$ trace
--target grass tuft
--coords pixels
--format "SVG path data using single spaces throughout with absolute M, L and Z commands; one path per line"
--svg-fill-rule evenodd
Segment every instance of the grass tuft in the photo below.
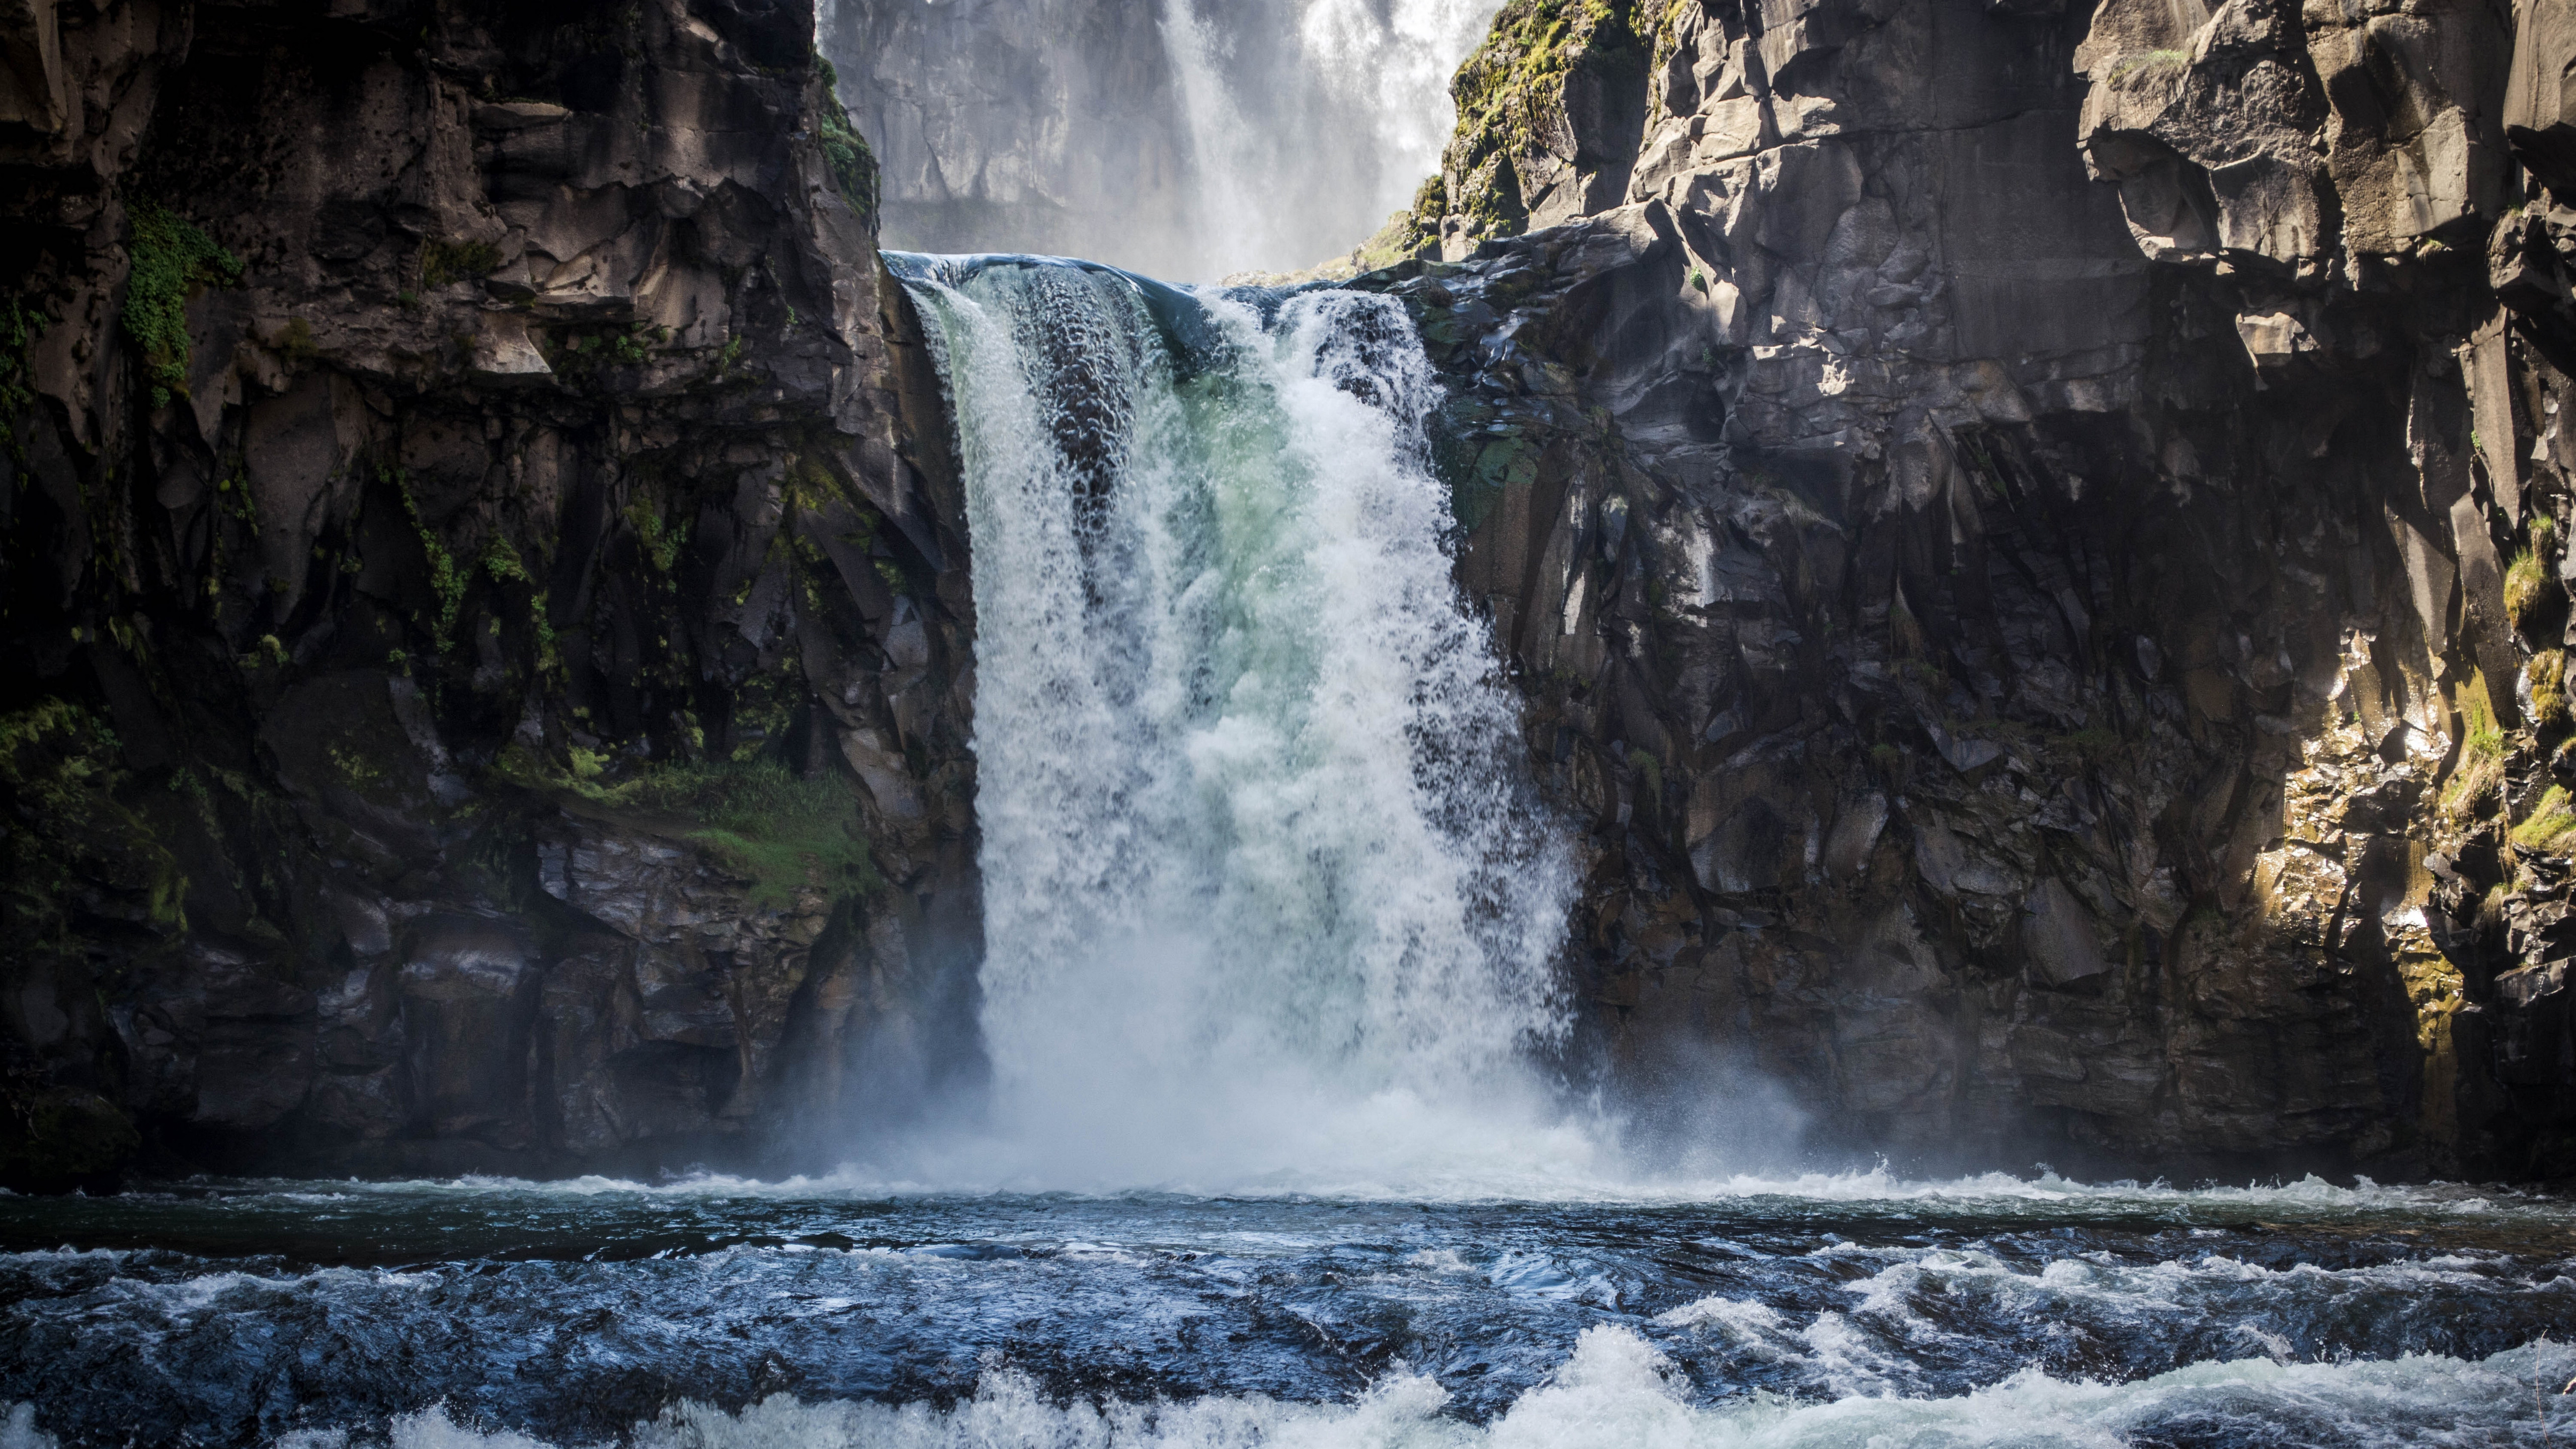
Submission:
M 2501 799 L 2505 760 L 2505 740 L 2500 726 L 2484 706 L 2482 689 L 2462 690 L 2461 711 L 2464 734 L 2459 759 L 2438 800 L 2441 809 L 2454 819 L 2463 821 L 2482 814 Z
M 2565 690 L 2565 656 L 2563 651 L 2551 650 L 2535 656 L 2527 668 L 2534 724 L 2543 729 L 2562 728 L 2570 722 L 2570 709 Z
M 2576 807 L 2563 787 L 2552 783 L 2547 789 L 2528 817 L 2511 831 L 2510 838 L 2518 850 L 2536 854 L 2566 854 L 2576 835 Z
M 2547 599 L 2548 576 L 2538 549 L 2527 548 L 2515 554 L 2506 571 L 2503 586 L 2503 599 L 2508 620 L 2516 630 L 2523 630 L 2539 620 Z

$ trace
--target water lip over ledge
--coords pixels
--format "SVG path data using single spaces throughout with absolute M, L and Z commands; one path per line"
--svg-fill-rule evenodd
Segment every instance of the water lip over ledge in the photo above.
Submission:
M 1282 286 L 1222 286 L 1173 284 L 1132 270 L 1085 259 L 1023 253 L 930 254 L 889 250 L 881 253 L 890 272 L 905 284 L 960 290 L 993 268 L 1048 268 L 1071 269 L 1117 279 L 1134 289 L 1163 336 L 1184 376 L 1221 364 L 1230 354 L 1231 340 L 1210 310 L 1210 299 L 1220 298 L 1251 310 L 1265 329 L 1276 322 L 1280 309 L 1294 296 L 1336 288 L 1336 283 L 1321 280 Z

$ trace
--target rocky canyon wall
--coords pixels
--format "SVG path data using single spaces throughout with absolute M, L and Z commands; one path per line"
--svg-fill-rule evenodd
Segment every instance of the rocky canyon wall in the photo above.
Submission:
M 750 1159 L 800 1119 L 860 1121 L 944 1071 L 969 1070 L 975 961 L 968 564 L 936 384 L 907 303 L 875 262 L 873 162 L 830 94 L 809 7 L 791 0 L 651 0 L 623 8 L 366 0 L 287 4 L 41 0 L 0 13 L 0 659 L 0 910 L 0 1184 L 43 1188 L 211 1168 L 535 1172 Z
M 1728 1071 L 1782 1083 L 1816 1135 L 1907 1156 L 2191 1172 L 2327 1167 L 2385 1174 L 2565 1175 L 2576 1122 L 2565 925 L 2576 769 L 2565 690 L 2569 265 L 2576 184 L 2561 91 L 2576 7 L 2463 0 L 2102 0 L 1685 0 L 1663 7 L 1514 0 L 1456 81 L 1461 125 L 1405 241 L 1423 259 L 1363 280 L 1408 299 L 1454 386 L 1441 441 L 1466 536 L 1459 568 L 1525 686 L 1533 757 L 1591 851 L 1578 942 L 1592 1061 L 1681 1142 L 1727 1109 L 1704 1085 Z
M 2576 517 L 2558 425 L 2576 355 L 2576 140 L 2555 80 L 2576 53 L 2576 9 L 2558 0 L 2319 4 L 2016 0 L 1514 0 L 1454 82 L 1459 122 L 1436 179 L 1379 242 L 1416 256 L 1356 283 L 1404 298 L 1452 389 L 1434 439 L 1460 522 L 1458 570 L 1525 696 L 1530 755 L 1588 868 L 1569 961 L 1583 1013 L 1572 1060 L 1682 1146 L 1765 1082 L 1820 1142 L 1945 1162 L 2131 1171 L 2564 1176 L 2576 1120 L 2564 913 L 2576 838 L 2564 540 Z M 977 1072 L 971 592 L 949 423 L 910 307 L 876 262 L 874 159 L 833 100 L 808 7 L 760 0 L 653 0 L 625 10 L 373 0 L 279 4 L 56 0 L 0 11 L 0 798 L 0 1186 L 54 1187 L 200 1169 L 539 1172 L 778 1160 Z M 826 27 L 850 94 L 887 84 L 888 26 L 958 18 L 852 7 Z M 925 199 L 899 137 L 896 205 Z

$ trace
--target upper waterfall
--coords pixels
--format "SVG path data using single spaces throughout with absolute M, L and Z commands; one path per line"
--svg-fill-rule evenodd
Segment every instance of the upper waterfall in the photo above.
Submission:
M 1453 119 L 1449 77 L 1482 36 L 1497 0 L 848 0 L 836 0 L 822 17 L 822 44 L 840 70 L 842 97 L 882 162 L 886 244 L 942 252 L 1001 248 L 1092 257 L 1155 275 L 1208 280 L 1246 270 L 1292 270 L 1325 261 L 1363 242 L 1434 172 Z
M 1001 1156 L 943 1170 L 1058 1186 L 1366 1180 L 1543 1165 L 1529 1129 L 1543 1118 L 1523 1057 L 1564 1030 L 1554 964 L 1572 881 L 1525 782 L 1516 716 L 1482 626 L 1463 609 L 1443 546 L 1449 500 L 1429 467 L 1421 428 L 1438 390 L 1407 318 L 1388 299 L 1334 291 L 1186 293 L 1093 264 L 895 255 L 889 259 L 923 303 L 953 402 L 965 468 L 978 619 L 976 741 L 988 953 L 982 975 Z

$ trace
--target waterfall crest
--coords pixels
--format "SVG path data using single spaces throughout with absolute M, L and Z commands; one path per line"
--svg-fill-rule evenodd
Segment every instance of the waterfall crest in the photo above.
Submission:
M 1221 1185 L 1289 1177 L 1476 1172 L 1584 1149 L 1574 1134 L 1551 1137 L 1524 1059 L 1565 1030 L 1553 958 L 1564 928 L 1571 872 L 1525 782 L 1516 716 L 1481 625 L 1463 609 L 1442 543 L 1452 519 L 1422 439 L 1438 386 L 1401 307 L 1384 298 L 1335 291 L 1186 293 L 1090 263 L 889 256 L 922 305 L 959 420 L 978 604 L 976 747 L 987 937 L 983 1024 L 995 1071 L 990 1159 L 939 1170 L 1051 1186 Z

